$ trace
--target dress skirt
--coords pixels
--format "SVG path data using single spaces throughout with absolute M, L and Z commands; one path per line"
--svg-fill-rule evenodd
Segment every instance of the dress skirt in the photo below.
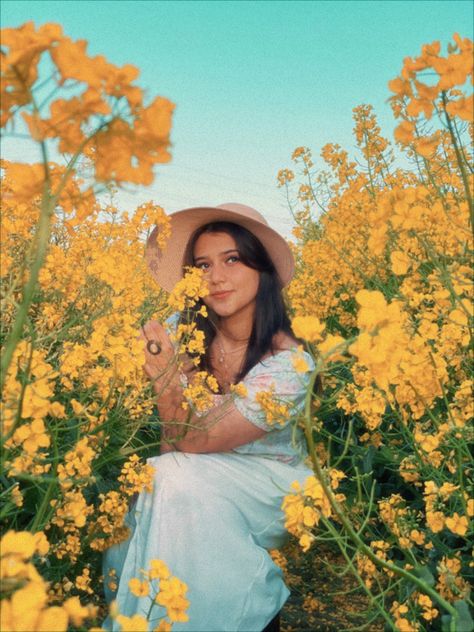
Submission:
M 261 632 L 283 606 L 289 594 L 280 569 L 273 561 L 267 550 L 282 546 L 287 538 L 281 504 L 293 481 L 303 482 L 312 472 L 303 464 L 291 465 L 273 458 L 232 452 L 205 454 L 171 452 L 148 460 L 155 468 L 153 491 L 141 493 L 126 519 L 132 531 L 128 540 L 109 549 L 104 556 L 105 586 L 109 570 L 115 568 L 117 575 L 117 593 L 106 590 L 108 601 L 115 598 L 120 614 L 128 616 L 139 613 L 146 618 L 151 604 L 149 597 L 136 597 L 129 591 L 128 584 L 133 577 L 143 579 L 140 570 L 149 568 L 150 559 L 159 559 L 166 563 L 172 574 L 188 585 L 187 599 L 191 602 L 187 611 L 190 621 L 173 623 L 173 632 Z M 162 607 L 155 605 L 151 613 L 149 630 L 153 630 L 166 613 Z M 103 625 L 106 630 L 120 630 L 119 626 L 108 618 Z

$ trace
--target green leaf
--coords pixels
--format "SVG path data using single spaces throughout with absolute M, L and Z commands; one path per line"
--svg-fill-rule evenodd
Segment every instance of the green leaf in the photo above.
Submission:
M 458 616 L 455 627 L 452 628 L 453 619 L 452 615 L 447 614 L 442 616 L 441 620 L 442 620 L 441 632 L 472 632 L 474 629 L 474 622 L 467 604 L 464 600 L 458 600 L 453 604 Z
M 453 604 L 458 614 L 457 631 L 462 632 L 472 632 L 474 629 L 474 622 L 470 612 L 468 604 L 463 600 L 458 600 Z
M 435 586 L 435 578 L 427 566 L 418 566 L 411 570 L 411 573 L 425 582 L 426 585 L 431 586 Z
M 375 452 L 375 448 L 371 445 L 367 450 L 364 456 L 363 461 L 363 471 L 365 474 L 369 473 L 372 469 L 373 461 Z

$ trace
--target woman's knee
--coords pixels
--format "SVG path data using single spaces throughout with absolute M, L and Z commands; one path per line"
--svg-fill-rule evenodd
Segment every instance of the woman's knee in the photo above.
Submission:
M 155 468 L 154 483 L 156 487 L 165 486 L 178 492 L 185 492 L 196 485 L 196 481 L 199 477 L 200 466 L 196 461 L 196 455 L 177 452 L 170 452 L 163 455 L 149 459 L 149 463 Z

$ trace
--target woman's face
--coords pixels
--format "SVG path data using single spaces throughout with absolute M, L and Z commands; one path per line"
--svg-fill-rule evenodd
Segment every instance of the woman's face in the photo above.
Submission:
M 252 321 L 256 302 L 256 297 L 259 285 L 259 271 L 242 264 L 236 242 L 228 233 L 203 233 L 197 240 L 194 248 L 193 257 L 195 266 L 202 269 L 209 286 L 209 295 L 203 299 L 206 305 L 222 318 L 237 317 Z

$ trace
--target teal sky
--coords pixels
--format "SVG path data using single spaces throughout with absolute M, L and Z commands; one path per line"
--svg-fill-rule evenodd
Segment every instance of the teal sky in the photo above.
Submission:
M 177 103 L 172 134 L 173 162 L 157 169 L 158 177 L 152 187 L 120 196 L 120 205 L 132 207 L 150 198 L 170 211 L 193 205 L 236 201 L 256 206 L 277 227 L 286 232 L 291 224 L 283 192 L 276 187 L 277 170 L 290 165 L 290 155 L 296 146 L 309 145 L 317 156 L 324 143 L 337 142 L 352 151 L 352 108 L 361 103 L 371 103 L 377 111 L 383 131 L 391 135 L 393 120 L 389 106 L 387 82 L 398 74 L 404 57 L 418 55 L 421 45 L 438 39 L 445 45 L 456 31 L 463 37 L 472 37 L 473 10 L 471 1 L 426 1 L 410 0 L 270 1 L 154 1 L 100 0 L 50 1 L 2 0 L 2 26 L 17 26 L 31 19 L 38 25 L 50 21 L 59 22 L 69 37 L 88 40 L 90 54 L 104 54 L 114 64 L 132 63 L 141 70 L 140 85 L 148 90 L 150 97 L 160 94 Z M 27 149 L 18 141 L 4 143 L 4 155 L 16 159 L 26 159 Z

